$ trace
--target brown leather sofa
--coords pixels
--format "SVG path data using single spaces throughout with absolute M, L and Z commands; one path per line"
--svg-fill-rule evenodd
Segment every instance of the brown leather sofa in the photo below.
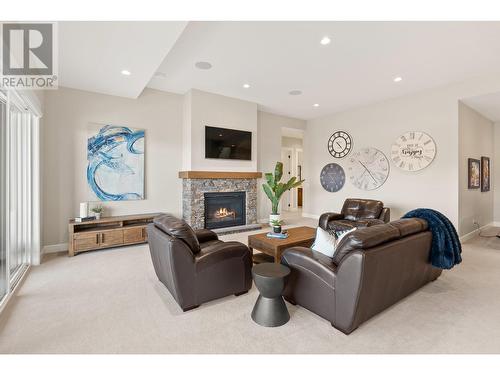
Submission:
M 426 221 L 419 219 L 401 219 L 391 223 L 359 228 L 342 239 L 332 259 L 320 253 L 304 247 L 294 247 L 286 250 L 282 256 L 281 263 L 287 265 L 291 270 L 284 293 L 285 299 L 292 303 L 300 305 L 330 321 L 333 326 L 346 334 L 350 333 L 362 323 L 441 275 L 442 270 L 434 267 L 429 263 L 432 235 L 428 228 Z
M 383 202 L 377 200 L 363 199 L 346 199 L 343 206 L 341 213 L 335 213 L 329 212 L 321 215 L 319 221 L 319 226 L 326 230 L 344 230 L 356 227 L 365 227 L 379 224 L 388 223 L 390 220 L 390 208 L 384 207 Z
M 161 282 L 166 286 L 183 311 L 187 311 L 197 307 L 202 303 L 227 296 L 232 294 L 239 295 L 246 293 L 251 287 L 252 283 L 251 271 L 252 261 L 250 250 L 246 245 L 238 242 L 224 242 L 219 240 L 217 234 L 209 230 L 204 229 L 194 231 L 185 221 L 168 214 L 163 214 L 154 219 L 154 222 L 147 227 L 148 239 L 152 260 L 156 274 Z

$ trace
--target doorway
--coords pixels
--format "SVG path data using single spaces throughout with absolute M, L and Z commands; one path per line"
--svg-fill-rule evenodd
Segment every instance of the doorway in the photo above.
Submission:
M 292 129 L 282 128 L 281 151 L 281 160 L 283 164 L 283 181 L 287 182 L 290 178 L 294 177 L 298 180 L 302 179 L 304 174 L 303 165 L 303 131 L 299 129 Z M 304 199 L 304 188 L 303 186 L 293 189 L 284 193 L 281 204 L 281 211 L 300 211 L 303 205 Z

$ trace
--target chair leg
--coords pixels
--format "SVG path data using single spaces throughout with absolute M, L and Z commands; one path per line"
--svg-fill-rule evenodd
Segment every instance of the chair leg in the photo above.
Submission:
M 244 291 L 237 293 L 233 294 L 236 296 L 238 296 L 248 293 L 248 290 Z
M 183 312 L 186 312 L 197 308 L 201 305 L 195 305 L 190 307 L 184 308 L 182 308 Z

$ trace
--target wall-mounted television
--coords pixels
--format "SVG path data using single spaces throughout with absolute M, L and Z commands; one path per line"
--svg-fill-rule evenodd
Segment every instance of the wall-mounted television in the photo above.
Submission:
M 251 160 L 252 138 L 252 133 L 247 131 L 206 126 L 205 129 L 205 158 L 226 159 Z

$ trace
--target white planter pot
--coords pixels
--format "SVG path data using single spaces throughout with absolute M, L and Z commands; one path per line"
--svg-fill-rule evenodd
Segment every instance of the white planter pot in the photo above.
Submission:
M 277 215 L 271 214 L 269 216 L 269 225 L 272 226 L 271 222 L 275 220 L 280 220 L 280 214 L 275 214 Z
M 97 220 L 101 219 L 101 213 L 94 213 L 94 215 L 96 219 Z

